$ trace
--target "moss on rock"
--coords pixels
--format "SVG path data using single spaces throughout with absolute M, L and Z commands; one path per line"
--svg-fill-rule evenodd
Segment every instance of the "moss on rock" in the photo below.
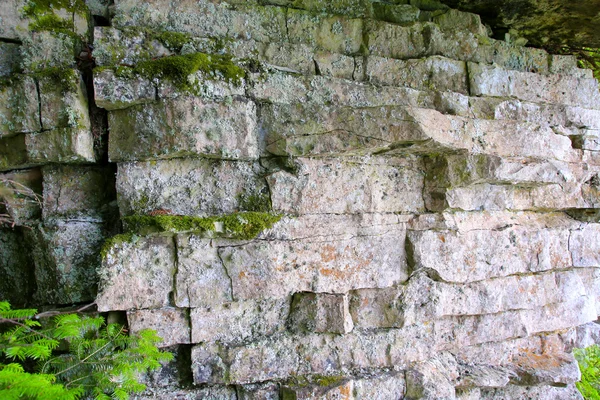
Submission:
M 143 215 L 128 216 L 123 218 L 124 225 L 129 235 L 136 234 L 146 234 L 162 232 L 170 232 L 174 233 L 183 232 L 204 232 L 216 236 L 222 236 L 237 239 L 242 239 L 247 240 L 255 237 L 264 230 L 271 228 L 273 224 L 280 220 L 282 216 L 263 212 L 242 212 L 227 215 L 208 217 L 203 217 L 168 215 L 159 215 L 155 216 Z
M 154 60 L 144 61 L 137 64 L 132 70 L 133 73 L 149 79 L 166 80 L 170 81 L 181 90 L 192 90 L 193 87 L 188 78 L 191 74 L 198 72 L 202 72 L 215 79 L 219 79 L 236 84 L 240 84 L 245 75 L 244 69 L 232 62 L 231 57 L 223 55 L 211 55 L 203 53 L 193 53 L 191 54 L 181 55 L 165 57 Z

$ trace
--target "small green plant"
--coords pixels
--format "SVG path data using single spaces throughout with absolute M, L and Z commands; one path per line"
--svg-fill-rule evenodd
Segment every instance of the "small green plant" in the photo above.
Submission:
M 575 384 L 585 400 L 600 400 L 600 346 L 594 345 L 583 349 L 574 349 L 574 355 L 578 362 L 581 373 L 581 380 Z
M 139 382 L 142 373 L 160 368 L 160 363 L 172 360 L 172 354 L 160 351 L 156 346 L 161 340 L 153 330 L 144 330 L 135 335 L 128 335 L 125 328 L 117 324 L 106 324 L 102 317 L 81 316 L 74 313 L 58 314 L 43 324 L 36 319 L 37 309 L 12 310 L 8 302 L 0 301 L 0 323 L 3 329 L 0 334 L 0 399 L 58 399 L 65 400 L 86 398 L 103 399 L 129 399 L 129 394 L 142 392 L 146 386 Z

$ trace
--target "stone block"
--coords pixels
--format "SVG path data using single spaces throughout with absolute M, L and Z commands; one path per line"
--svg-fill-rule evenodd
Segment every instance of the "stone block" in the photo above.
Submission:
M 25 75 L 13 75 L 10 86 L 0 87 L 0 138 L 4 136 L 10 136 L 19 133 L 23 133 L 36 132 L 41 130 L 40 119 L 40 113 L 37 87 L 34 79 Z
M 83 220 L 100 222 L 109 214 L 108 204 L 116 198 L 114 187 L 114 172 L 111 168 L 101 167 L 53 165 L 42 168 L 44 189 L 43 198 L 43 214 L 44 220 L 60 218 Z
M 427 141 L 428 137 L 413 120 L 410 111 L 402 107 L 327 107 L 301 104 L 287 105 L 272 104 L 261 107 L 261 124 L 265 131 L 266 150 L 275 155 L 306 156 L 360 155 L 377 152 L 399 144 L 409 147 L 411 143 Z
M 582 295 L 568 301 L 551 304 L 545 306 L 539 309 L 525 311 L 525 321 L 528 333 L 531 335 L 536 333 L 558 331 L 585 324 L 596 320 L 598 314 L 596 310 L 594 296 Z
M 353 81 L 322 76 L 300 76 L 278 72 L 267 75 L 265 80 L 256 75 L 250 77 L 252 84 L 248 89 L 249 95 L 258 100 L 276 104 L 307 103 L 321 106 L 329 104 L 336 104 L 340 106 L 365 107 L 392 106 L 417 106 L 420 92 L 410 88 L 385 86 L 381 87 Z M 362 58 L 356 58 L 357 72 L 362 64 Z M 359 76 L 355 75 L 355 79 L 362 78 L 362 74 Z
M 596 267 L 600 266 L 600 224 L 589 224 L 582 227 L 582 229 L 572 231 L 570 236 L 569 245 L 569 250 L 571 253 L 574 267 Z
M 306 11 L 293 9 L 288 9 L 287 16 L 287 35 L 291 43 L 297 43 L 304 44 L 334 53 L 349 54 L 355 54 L 360 51 L 362 42 L 363 20 L 359 19 L 349 19 L 341 17 L 315 14 Z
M 35 166 L 34 162 L 30 161 L 27 150 L 26 141 L 26 134 L 18 134 L 20 135 L 0 138 L 0 171 L 3 171 L 20 168 L 25 168 Z
M 319 74 L 322 75 L 352 80 L 356 75 L 357 79 L 360 75 L 356 69 L 356 63 L 355 58 L 341 54 L 319 51 L 314 56 L 314 62 L 318 68 Z
M 414 327 L 360 334 L 350 333 L 343 335 L 327 335 L 316 333 L 299 336 L 280 335 L 252 343 L 226 349 L 212 344 L 204 344 L 193 347 L 192 356 L 195 383 L 222 383 L 227 375 L 230 383 L 245 384 L 270 380 L 287 379 L 294 376 L 311 375 L 319 375 L 325 378 L 346 374 L 351 370 L 363 368 L 391 368 L 406 369 L 408 364 L 424 360 L 431 357 L 433 332 L 431 327 Z
M 409 4 L 392 4 L 381 2 L 373 2 L 373 13 L 375 18 L 379 20 L 396 24 L 408 24 L 419 21 L 420 14 L 421 12 L 419 8 Z
M 458 233 L 450 231 L 409 231 L 407 234 L 415 264 L 415 269 L 434 270 L 444 281 L 464 283 L 521 273 L 538 272 L 567 268 L 572 265 L 569 244 L 570 231 L 563 229 L 528 229 L 524 227 L 510 227 L 500 231 L 476 230 Z
M 178 266 L 175 279 L 176 283 L 175 304 L 179 307 L 217 307 L 223 303 L 227 303 L 233 300 L 231 281 L 222 261 L 219 257 L 217 248 L 212 240 L 193 235 L 180 235 L 176 236 Z
M 347 161 L 328 159 L 313 159 L 303 158 L 296 161 L 297 172 L 293 174 L 284 171 L 280 171 L 268 176 L 267 181 L 270 188 L 273 211 L 294 214 L 306 214 L 341 213 L 352 214 L 368 212 L 381 213 L 387 212 L 404 213 L 419 212 L 424 210 L 422 194 L 423 186 L 423 177 L 419 169 L 419 161 L 413 158 L 399 159 L 387 158 Z
M 349 311 L 349 301 L 347 295 L 338 294 L 299 292 L 294 294 L 290 311 L 289 326 L 292 331 L 302 332 L 333 333 L 343 334 L 352 331 L 353 327 L 353 323 Z
M 369 15 L 371 2 L 363 0 L 334 0 L 326 2 L 323 2 L 319 0 L 266 0 L 267 3 L 296 8 L 312 11 L 316 13 L 337 14 L 347 17 L 365 17 Z
M 574 384 L 571 384 L 565 387 L 557 387 L 549 385 L 533 386 L 525 386 L 509 385 L 504 388 L 487 389 L 485 388 L 481 389 L 481 398 L 497 400 L 508 400 L 520 398 L 527 398 L 543 400 L 568 399 L 582 399 L 581 395 Z
M 545 50 L 528 47 L 517 46 L 501 41 L 494 41 L 491 46 L 492 53 L 488 63 L 493 63 L 505 69 L 530 73 L 545 74 L 549 74 L 549 55 Z M 485 60 L 477 60 L 482 63 Z
M 405 373 L 406 387 L 406 398 L 433 399 L 447 399 L 454 398 L 455 392 L 454 383 L 459 374 L 457 362 L 451 354 L 444 352 L 429 360 L 414 365 Z
M 433 23 L 415 24 L 408 26 L 402 26 L 374 20 L 366 23 L 365 27 L 366 31 L 369 55 L 397 59 L 414 59 L 432 55 L 430 48 L 431 44 L 430 39 L 440 29 Z
M 25 0 L 11 0 L 0 3 L 0 15 L 2 15 L 2 20 L 3 24 L 0 30 L 0 38 L 4 39 L 17 40 L 21 39 L 21 30 L 27 30 L 30 21 L 26 18 L 22 18 L 20 10 L 25 4 Z
M 113 27 L 103 26 L 96 26 L 94 29 L 94 56 L 97 65 L 103 67 L 109 67 L 121 65 L 132 66 L 141 61 L 172 54 L 164 54 L 164 50 L 168 50 L 157 41 L 155 43 L 147 37 L 143 31 L 132 27 L 122 27 L 119 29 Z M 119 2 L 120 6 L 125 2 Z
M 41 122 L 44 130 L 50 130 L 58 128 L 69 128 L 83 131 L 90 130 L 90 124 L 87 95 L 85 85 L 78 70 L 65 68 L 56 73 L 50 73 L 38 80 L 40 98 L 39 107 L 41 114 Z
M 56 33 L 48 31 L 42 31 L 38 32 L 32 32 L 28 35 L 24 37 L 21 54 L 21 66 L 24 72 L 28 73 L 40 71 L 50 68 L 57 68 L 62 69 L 75 67 L 75 49 L 80 47 L 79 40 L 72 36 L 62 33 Z
M 278 383 L 266 383 L 264 384 L 257 384 L 245 385 L 237 386 L 238 390 L 238 400 L 280 400 L 280 389 Z
M 258 158 L 258 150 L 256 120 L 256 108 L 254 102 L 242 99 L 223 103 L 207 101 L 197 97 L 189 97 L 136 106 L 121 110 L 115 110 L 109 114 L 109 126 L 111 134 L 109 141 L 109 156 L 112 161 L 132 161 L 153 159 L 176 158 L 188 156 L 249 160 Z
M 383 373 L 375 377 L 369 377 L 353 380 L 353 395 L 355 400 L 365 400 L 369 399 L 378 400 L 394 400 L 398 399 L 398 396 L 406 392 L 406 383 L 404 375 L 403 373 Z
M 192 329 L 192 343 L 211 342 L 218 342 L 229 346 L 255 341 L 284 331 L 287 316 L 289 312 L 289 298 L 275 300 L 239 301 L 228 303 L 217 304 L 211 307 L 193 308 L 190 313 Z
M 225 161 L 187 158 L 186 159 L 165 160 L 120 164 L 117 175 L 117 191 L 120 211 L 122 215 L 143 214 L 159 209 L 168 210 L 173 215 L 191 215 L 202 216 L 222 214 L 244 211 L 245 199 L 252 197 L 264 197 L 267 189 L 266 183 L 262 177 L 264 173 L 257 162 Z
M 95 101 L 97 106 L 109 110 L 116 110 L 125 108 L 140 104 L 144 104 L 152 102 L 156 100 L 156 88 L 149 80 L 138 77 L 126 78 L 117 76 L 113 70 L 107 69 L 94 72 L 94 81 Z
M 325 242 L 319 238 L 288 241 L 275 240 L 266 242 L 261 241 L 237 246 L 219 248 L 219 255 L 230 277 L 235 299 L 254 299 L 268 297 L 281 298 L 300 291 L 322 292 L 343 294 L 352 289 L 388 287 L 406 280 L 407 272 L 404 249 L 404 232 L 401 226 L 387 228 L 372 236 L 359 236 L 347 239 L 335 239 Z
M 30 170 L 23 170 L 0 174 L 0 202 L 5 209 L 11 222 L 18 226 L 28 226 L 36 223 L 40 219 L 42 208 L 42 175 L 39 169 L 32 169 Z
M 96 154 L 94 148 L 94 138 L 89 128 L 69 127 L 60 127 L 51 130 L 42 132 L 29 134 L 25 135 L 28 162 L 34 164 L 62 163 L 67 164 L 87 164 L 96 161 Z
M 98 272 L 99 282 L 99 291 L 96 301 L 100 312 L 119 310 L 154 308 L 162 308 L 170 305 L 169 297 L 173 289 L 175 266 L 175 245 L 172 237 L 164 236 L 143 237 L 129 236 L 118 236 L 105 245 L 107 249 L 103 251 L 102 264 Z
M 190 343 L 190 324 L 187 310 L 169 307 L 167 308 L 145 310 L 131 310 L 127 312 L 127 320 L 130 331 L 134 334 L 146 329 L 153 329 L 163 340 L 158 344 L 162 347 L 171 346 L 177 344 L 185 344 Z
M 573 149 L 570 141 L 566 136 L 556 134 L 549 126 L 515 121 L 496 121 L 472 119 L 456 116 L 443 115 L 435 110 L 428 110 L 420 108 L 407 108 L 408 113 L 413 121 L 419 126 L 419 130 L 432 139 L 436 147 L 466 150 L 471 153 L 496 155 L 502 157 L 527 157 L 556 160 L 577 163 L 581 161 L 581 153 Z M 406 152 L 406 149 L 398 149 L 397 152 Z M 535 146 L 529 146 L 533 142 L 538 144 Z
M 387 328 L 401 328 L 404 324 L 404 286 L 377 289 L 361 289 L 350 292 L 350 310 L 355 328 L 360 329 Z
M 20 57 L 21 49 L 20 45 L 14 43 L 4 42 L 0 42 L 0 77 L 6 77 L 15 73 L 19 71 L 20 65 Z
M 404 61 L 395 59 L 370 56 L 367 60 L 366 73 L 367 79 L 374 84 L 381 85 L 404 86 L 421 90 L 450 91 L 468 95 L 467 74 L 465 62 L 452 60 L 444 57 L 434 56 L 422 59 Z
M 413 275 L 404 289 L 404 297 L 400 300 L 404 303 L 403 310 L 407 323 L 415 323 L 447 316 L 494 314 L 507 311 L 526 310 L 532 310 L 556 303 L 561 303 L 574 301 L 587 292 L 581 277 L 574 271 L 557 271 L 522 276 L 516 275 L 462 284 L 456 284 L 434 281 L 422 275 Z M 399 302 L 396 298 L 387 299 L 385 290 L 378 290 L 372 301 L 376 303 L 369 308 L 390 309 Z
M 468 63 L 471 96 L 490 96 L 511 97 L 526 101 L 545 103 L 562 104 L 594 109 L 600 109 L 600 94 L 597 81 L 593 79 L 582 79 L 559 74 L 549 75 L 543 75 L 526 72 L 511 71 L 495 67 L 491 67 L 474 63 Z
M 337 378 L 330 379 L 334 383 L 329 383 L 327 379 L 325 378 L 313 384 L 291 385 L 283 385 L 281 391 L 283 399 L 294 398 L 300 400 L 315 400 L 319 399 L 328 400 L 345 399 L 352 398 L 353 388 L 353 381 Z
M 587 109 L 579 107 L 569 107 L 565 107 L 565 111 L 567 123 L 581 129 L 585 129 L 600 130 L 600 111 L 596 110 Z
M 100 224 L 88 222 L 58 221 L 52 225 L 43 225 L 26 232 L 26 240 L 30 247 L 35 267 L 35 277 L 37 285 L 37 290 L 34 296 L 35 301 L 42 304 L 66 304 L 79 303 L 93 300 L 96 294 L 97 286 L 97 277 L 96 272 L 100 264 L 100 249 L 106 237 L 104 227 Z
M 309 75 L 315 75 L 316 71 L 315 66 L 315 61 L 313 61 L 314 48 L 303 44 L 275 43 L 267 43 L 264 48 L 261 55 L 261 59 L 271 67 L 276 69 L 281 68 Z
M 32 295 L 35 288 L 35 281 L 33 265 L 30 259 L 30 253 L 28 248 L 23 243 L 23 233 L 18 230 L 2 227 L 0 230 L 0 272 L 3 278 L 0 282 L 0 297 L 5 301 L 10 301 L 12 308 L 18 308 L 32 305 Z
M 442 14 L 438 15 L 433 18 L 433 22 L 439 26 L 443 30 L 465 30 L 477 35 L 487 36 L 487 30 L 481 22 L 480 16 L 476 14 L 461 11 L 454 9 L 449 9 Z
M 592 190 L 587 197 L 585 193 L 590 189 L 589 185 L 573 184 L 547 184 L 535 187 L 513 187 L 506 185 L 477 184 L 467 187 L 459 187 L 448 190 L 446 194 L 446 199 L 450 208 L 472 211 L 479 210 L 491 210 L 495 211 L 504 209 L 519 210 L 537 210 L 542 211 L 596 208 L 598 204 L 598 196 L 596 190 Z
M 238 400 L 237 392 L 235 387 L 223 386 L 207 386 L 207 387 L 196 389 L 187 389 L 167 388 L 147 391 L 133 396 L 132 400 L 174 399 L 215 400 Z

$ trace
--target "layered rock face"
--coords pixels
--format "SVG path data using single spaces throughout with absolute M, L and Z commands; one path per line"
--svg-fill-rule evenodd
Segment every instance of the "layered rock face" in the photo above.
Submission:
M 41 211 L 14 207 L 39 219 L 29 236 L 54 221 L 54 238 L 45 230 L 39 240 L 65 241 L 63 255 L 89 253 L 99 257 L 97 302 L 99 312 L 125 313 L 131 330 L 156 329 L 178 360 L 149 378 L 150 390 L 139 398 L 199 399 L 580 399 L 574 385 L 580 375 L 571 348 L 589 345 L 600 337 L 596 321 L 600 305 L 600 144 L 600 93 L 590 71 L 577 69 L 576 59 L 491 40 L 477 16 L 427 2 L 316 1 L 300 0 L 223 1 L 117 0 L 113 6 L 93 3 L 97 21 L 110 19 L 111 25 L 94 27 L 93 102 L 107 111 L 109 160 L 62 159 L 66 146 L 37 146 L 34 137 L 45 134 L 43 79 L 25 71 L 5 92 L 39 93 L 27 106 L 40 111 L 32 121 L 24 121 L 15 110 L 8 112 L 0 163 L 3 169 L 42 185 Z M 110 183 L 114 163 L 117 171 L 114 187 L 124 233 L 108 240 L 101 251 L 88 233 L 111 220 L 101 211 L 113 203 L 114 196 L 94 194 L 100 184 L 87 184 L 94 175 Z M 6 269 L 19 262 L 17 232 L 5 230 L 0 238 L 12 255 Z M 94 283 L 78 279 L 87 294 L 76 300 L 46 300 L 56 304 L 84 301 L 96 294 Z M 87 107 L 74 88 L 61 91 L 60 101 Z M 82 262 L 68 271 L 88 271 Z M 71 277 L 63 269 L 51 276 Z

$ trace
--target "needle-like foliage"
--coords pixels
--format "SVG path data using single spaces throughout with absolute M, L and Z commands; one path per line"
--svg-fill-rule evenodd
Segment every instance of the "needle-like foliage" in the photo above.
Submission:
M 160 363 L 171 360 L 173 355 L 159 350 L 156 346 L 161 340 L 153 330 L 144 330 L 135 335 L 129 335 L 124 327 L 117 324 L 106 324 L 102 317 L 81 316 L 76 314 L 60 314 L 43 326 L 35 318 L 37 311 L 33 309 L 23 310 L 12 310 L 8 302 L 0 302 L 0 323 L 3 327 L 0 334 L 0 399 L 77 399 L 90 397 L 97 399 L 127 399 L 131 393 L 139 393 L 146 388 L 139 381 L 140 375 L 160 367 Z
M 581 380 L 575 384 L 585 400 L 600 400 L 600 346 L 594 345 L 584 349 L 574 349 L 574 355 L 578 362 L 581 373 Z

